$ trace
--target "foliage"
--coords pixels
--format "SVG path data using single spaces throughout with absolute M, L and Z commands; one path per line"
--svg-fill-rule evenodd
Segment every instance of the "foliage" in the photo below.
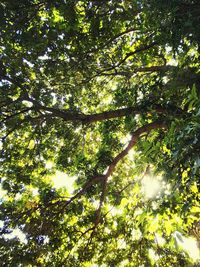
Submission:
M 23 0 L 19 1 L 5 0 L 0 3 L 0 96 L 1 150 L 0 159 L 1 185 L 0 220 L 1 224 L 0 255 L 1 266 L 198 266 L 198 261 L 194 261 L 180 246 L 183 237 L 193 235 L 199 243 L 200 187 L 200 97 L 199 53 L 200 49 L 200 5 L 199 1 L 175 0 L 171 1 L 135 0 L 104 1 L 96 0 L 87 1 L 61 0 L 55 1 Z M 67 186 L 58 188 L 52 179 L 59 181 L 61 174 L 65 176 Z M 151 194 L 154 180 L 160 187 L 155 194 Z

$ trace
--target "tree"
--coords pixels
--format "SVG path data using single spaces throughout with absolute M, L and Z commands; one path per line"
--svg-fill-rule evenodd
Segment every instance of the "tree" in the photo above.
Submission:
M 198 242 L 199 234 L 199 220 L 200 206 L 199 202 L 200 102 L 199 50 L 200 44 L 199 17 L 200 1 L 174 0 L 169 2 L 149 0 L 145 1 L 126 0 L 84 1 L 65 0 L 51 1 L 28 0 L 16 1 L 8 0 L 0 3 L 1 46 L 0 63 L 1 181 L 1 192 L 7 192 L 1 201 L 0 211 L 1 229 L 1 266 L 161 266 L 199 266 L 177 245 L 183 236 L 193 235 Z M 58 170 L 66 174 L 69 182 L 72 176 L 75 181 L 73 194 L 66 188 L 56 189 L 51 178 Z M 160 182 L 160 189 L 155 196 L 147 197 L 144 193 L 144 187 L 151 186 L 156 177 Z M 19 230 L 25 237 L 23 241 L 19 235 L 8 239 L 9 233 Z

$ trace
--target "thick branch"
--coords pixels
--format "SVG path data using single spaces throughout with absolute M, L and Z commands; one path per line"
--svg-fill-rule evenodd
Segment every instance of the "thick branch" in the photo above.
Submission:
M 96 183 L 104 180 L 105 178 L 105 176 L 103 175 L 97 175 L 93 177 L 87 182 L 86 182 L 82 189 L 79 191 L 72 197 L 66 202 L 64 202 L 68 205 L 76 199 L 86 193 L 86 192 L 92 185 Z
M 145 112 L 149 112 L 149 110 L 148 110 L 143 107 L 130 107 L 107 111 L 95 114 L 88 115 L 81 113 L 56 108 L 52 107 L 48 107 L 41 104 L 37 101 L 33 99 L 27 99 L 34 105 L 29 110 L 43 111 L 46 112 L 43 116 L 45 118 L 51 118 L 56 117 L 61 118 L 65 121 L 70 121 L 74 122 L 78 121 L 87 124 L 110 119 L 120 118 L 129 115 L 134 115 L 141 114 Z M 167 114 L 172 112 L 177 114 L 180 110 L 175 107 L 174 108 L 169 110 L 159 105 L 153 105 L 155 106 L 151 109 L 157 113 L 160 113 Z
M 96 228 L 99 223 L 101 215 L 101 211 L 105 197 L 106 196 L 107 184 L 108 179 L 106 177 L 102 182 L 102 190 L 100 198 L 99 206 L 96 212 L 95 227 Z
M 114 110 L 107 111 L 95 114 L 88 115 L 81 113 L 77 113 L 65 110 L 55 108 L 47 107 L 44 106 L 40 104 L 36 101 L 35 100 L 31 103 L 35 104 L 37 109 L 49 112 L 48 115 L 49 116 L 55 117 L 59 117 L 66 121 L 79 121 L 86 124 L 105 120 L 110 119 L 120 118 L 129 115 L 134 115 L 141 114 L 145 112 L 149 112 L 149 110 L 143 108 L 145 107 L 130 107 Z M 169 110 L 159 105 L 154 105 L 153 109 L 156 113 L 160 113 L 167 114 L 170 112 L 176 113 L 180 111 L 180 110 L 175 107 L 174 107 L 173 111 L 172 109 Z
M 102 181 L 102 190 L 99 202 L 98 210 L 97 208 L 96 213 L 96 217 L 94 222 L 94 226 L 92 228 L 92 234 L 91 232 L 90 238 L 88 244 L 89 245 L 92 241 L 92 240 L 95 235 L 98 225 L 100 222 L 101 215 L 101 211 L 103 204 L 103 203 L 105 199 L 107 187 L 107 183 L 108 179 L 106 176 Z
M 131 115 L 141 114 L 150 110 L 144 110 L 144 107 L 129 107 L 116 110 L 111 110 L 96 114 L 88 115 L 68 110 L 61 109 L 54 107 L 49 107 L 42 104 L 38 101 L 29 96 L 27 89 L 18 82 L 8 77 L 7 80 L 15 84 L 21 88 L 24 94 L 17 100 L 25 100 L 30 102 L 34 105 L 30 108 L 39 112 L 44 110 L 45 114 L 42 115 L 47 118 L 51 118 L 56 117 L 61 118 L 65 121 L 69 121 L 76 122 L 78 121 L 82 123 L 91 123 L 104 120 L 118 118 Z M 168 109 L 164 109 L 164 108 L 158 105 L 154 105 L 153 110 L 158 113 L 171 113 L 176 114 L 180 112 L 180 109 L 176 108 L 176 107 Z M 138 68 L 138 71 L 157 71 L 168 68 L 168 66 L 154 66 L 146 68 Z M 156 44 L 154 43 L 137 49 L 133 52 L 126 55 L 129 56 L 133 54 L 150 48 Z
M 85 123 L 91 123 L 104 120 L 118 118 L 123 117 L 129 115 L 134 115 L 141 114 L 147 111 L 143 109 L 145 108 L 129 107 L 127 108 L 122 108 L 122 109 L 106 111 L 101 113 L 89 115 L 86 115 L 85 119 L 84 120 Z M 154 111 L 158 113 L 168 113 L 170 112 L 166 109 L 165 109 L 158 105 L 157 104 L 154 108 Z
M 107 177 L 111 176 L 115 169 L 115 168 L 119 161 L 123 159 L 137 142 L 140 137 L 142 134 L 150 132 L 152 129 L 167 128 L 166 124 L 162 122 L 156 121 L 158 122 L 153 122 L 149 124 L 143 126 L 138 129 L 133 133 L 130 141 L 129 142 L 128 146 L 114 158 L 112 162 L 108 168 L 108 169 L 105 175 Z
M 166 127 L 168 126 L 164 123 L 159 121 L 155 121 L 155 122 L 150 123 L 139 128 L 134 132 L 133 133 L 130 141 L 129 142 L 128 146 L 115 157 L 112 162 L 109 166 L 107 171 L 105 175 L 97 175 L 93 177 L 87 182 L 85 184 L 81 190 L 67 201 L 66 203 L 65 201 L 65 205 L 68 205 L 76 199 L 84 195 L 91 186 L 99 182 L 103 182 L 103 187 L 101 196 L 100 203 L 97 214 L 97 222 L 99 221 L 98 217 L 99 217 L 101 209 L 102 204 L 105 197 L 106 186 L 107 184 L 107 179 L 111 176 L 115 169 L 115 168 L 119 161 L 123 159 L 133 147 L 135 145 L 142 134 L 147 133 L 154 129 L 168 128 Z
M 102 184 L 102 189 L 100 199 L 99 206 L 96 212 L 96 218 L 94 224 L 94 226 L 90 229 L 87 231 L 93 231 L 93 235 L 98 224 L 99 224 L 101 212 L 106 193 L 108 179 L 112 174 L 114 172 L 115 168 L 119 161 L 123 159 L 133 147 L 137 142 L 142 134 L 147 133 L 154 129 L 168 128 L 164 122 L 156 121 L 151 123 L 150 123 L 139 128 L 135 131 L 133 133 L 130 141 L 126 148 L 115 157 L 112 162 L 109 166 L 107 171 L 106 174 L 102 175 L 100 174 L 93 177 L 86 182 L 83 186 L 76 194 L 66 201 L 67 200 L 59 200 L 56 202 L 52 202 L 48 203 L 48 208 L 55 205 L 60 208 L 65 208 L 71 204 L 74 200 L 79 198 L 85 194 L 91 186 L 95 184 L 100 183 Z M 41 209 L 44 207 L 41 205 L 37 205 L 39 206 L 34 207 L 34 210 Z M 33 212 L 32 208 L 29 212 Z M 27 214 L 27 211 L 24 213 Z M 22 213 L 20 217 L 23 215 Z M 59 211 L 60 209 L 56 210 Z

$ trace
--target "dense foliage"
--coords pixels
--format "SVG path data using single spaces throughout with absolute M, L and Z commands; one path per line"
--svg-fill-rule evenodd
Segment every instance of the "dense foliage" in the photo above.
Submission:
M 135 266 L 199 266 L 198 259 L 193 259 L 181 246 L 184 237 L 193 237 L 198 244 L 200 233 L 200 193 L 200 60 L 200 4 L 199 0 L 172 0 L 168 1 L 156 0 L 93 0 L 89 1 L 65 0 L 54 1 L 50 0 L 5 0 L 0 3 L 0 102 L 1 143 L 0 161 L 1 183 L 0 222 L 1 226 L 0 251 L 1 266 Z M 58 188 L 59 179 L 66 178 L 65 186 Z M 159 188 L 153 191 L 155 180 Z

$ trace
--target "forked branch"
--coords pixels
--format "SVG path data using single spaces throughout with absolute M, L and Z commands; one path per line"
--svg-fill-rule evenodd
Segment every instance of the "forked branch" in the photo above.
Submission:
M 166 129 L 167 127 L 166 123 L 160 121 L 157 121 L 150 123 L 143 126 L 139 128 L 135 131 L 132 134 L 131 140 L 129 142 L 126 148 L 122 151 L 115 157 L 110 165 L 109 165 L 107 170 L 105 174 L 103 174 L 97 175 L 93 177 L 83 185 L 82 189 L 76 194 L 68 200 L 65 204 L 68 205 L 76 199 L 84 195 L 91 186 L 100 182 L 102 183 L 102 181 L 104 186 L 103 186 L 101 198 L 100 202 L 99 211 L 97 214 L 97 216 L 100 212 L 105 196 L 106 189 L 107 183 L 108 178 L 112 175 L 117 165 L 129 152 L 138 141 L 141 136 L 145 133 L 149 133 L 151 130 L 156 129 Z

